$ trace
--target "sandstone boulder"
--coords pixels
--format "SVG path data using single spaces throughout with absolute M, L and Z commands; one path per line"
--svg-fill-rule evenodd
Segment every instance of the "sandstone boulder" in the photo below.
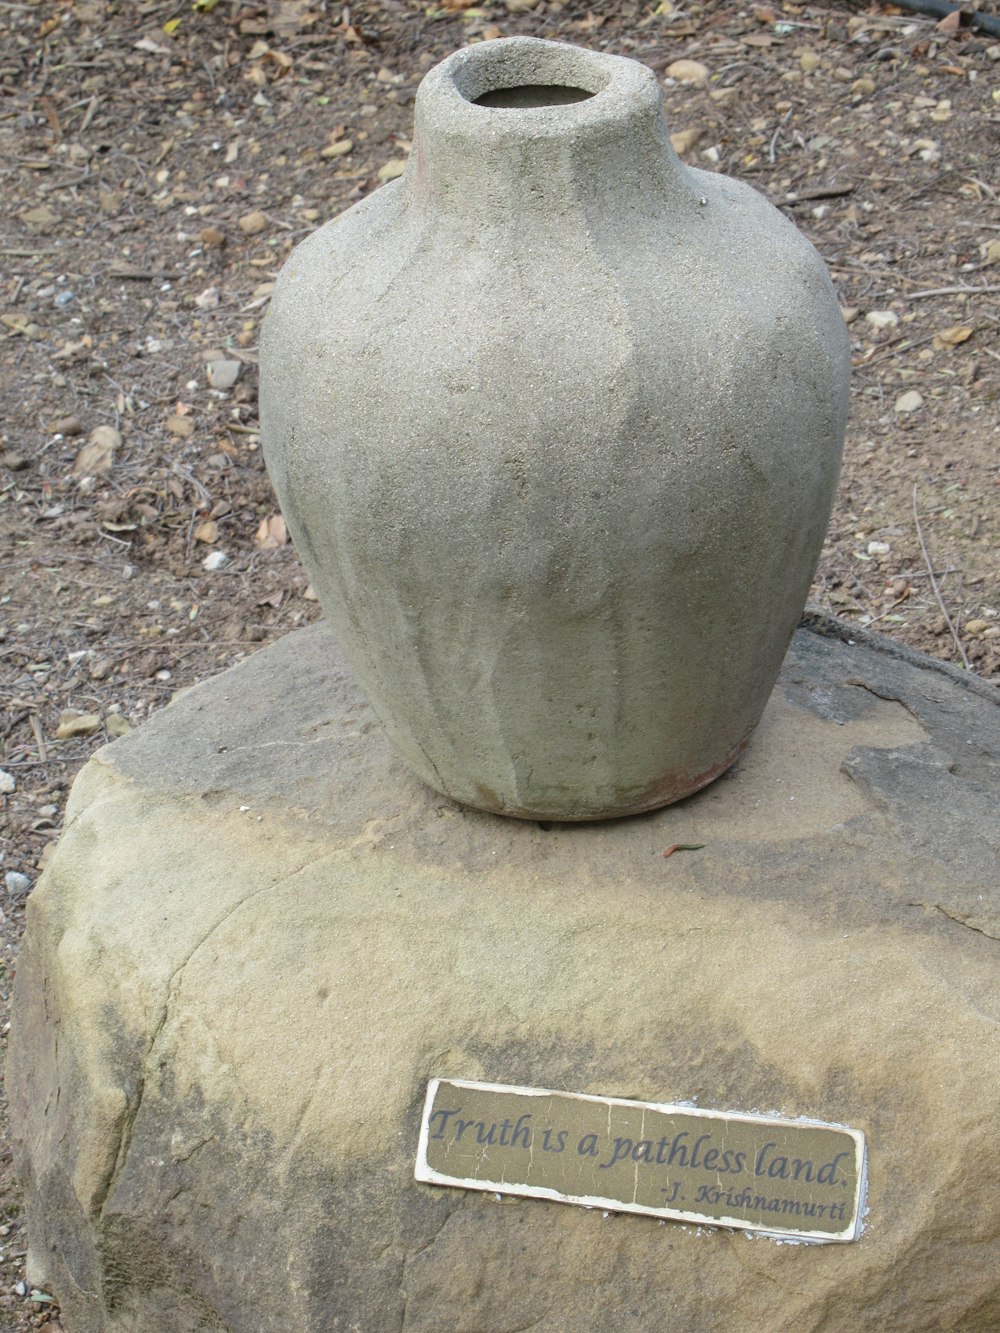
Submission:
M 75 784 L 60 846 L 31 901 L 11 1037 L 11 1108 L 30 1217 L 30 1280 L 59 1296 L 70 1333 L 332 1330 L 603 1333 L 614 1328 L 697 1333 L 996 1329 L 1000 1324 L 1000 943 L 997 804 L 1000 714 L 989 689 L 872 639 L 848 642 L 833 623 L 799 630 L 761 728 L 738 767 L 694 798 L 653 814 L 602 825 L 542 826 L 468 812 L 423 787 L 393 754 L 322 625 L 295 633 L 194 691 L 92 759 Z M 423 1094 L 435 1075 L 822 1119 L 863 1130 L 869 1146 L 868 1208 L 861 1237 L 847 1245 L 795 1245 L 633 1216 L 418 1184 L 413 1175 Z M 705 844 L 663 859 L 671 843 Z

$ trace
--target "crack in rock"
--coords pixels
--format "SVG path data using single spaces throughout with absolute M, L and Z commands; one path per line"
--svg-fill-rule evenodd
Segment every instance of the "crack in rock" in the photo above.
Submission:
M 95 1197 L 94 1210 L 97 1216 L 103 1218 L 105 1205 L 121 1175 L 127 1160 L 135 1128 L 143 1103 L 150 1060 L 183 983 L 184 972 L 197 953 L 234 915 L 259 897 L 291 884 L 305 871 L 322 861 L 331 858 L 329 851 L 306 860 L 294 870 L 259 888 L 229 907 L 192 946 L 171 973 L 166 982 L 166 996 L 139 1063 L 140 1069 L 133 1097 L 128 1098 L 119 1123 L 114 1129 L 119 1133 L 119 1142 L 114 1164 L 106 1181 Z

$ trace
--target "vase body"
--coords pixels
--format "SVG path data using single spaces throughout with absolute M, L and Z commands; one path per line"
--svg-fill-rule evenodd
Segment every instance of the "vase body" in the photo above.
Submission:
M 837 300 L 820 257 L 792 224 L 748 186 L 682 165 L 670 145 L 655 75 L 631 61 L 522 37 L 468 47 L 429 72 L 418 90 L 413 151 L 405 173 L 312 235 L 285 263 L 261 335 L 261 416 L 265 459 L 292 537 L 353 669 L 392 739 L 424 781 L 467 805 L 538 820 L 604 818 L 650 809 L 688 795 L 726 770 L 746 744 L 764 708 L 817 565 L 838 474 L 848 399 L 849 345 Z

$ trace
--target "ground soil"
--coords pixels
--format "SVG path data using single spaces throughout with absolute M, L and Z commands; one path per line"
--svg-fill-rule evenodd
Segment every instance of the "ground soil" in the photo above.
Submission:
M 93 749 L 166 704 L 173 694 L 320 614 L 285 532 L 262 463 L 256 416 L 256 344 L 275 274 L 296 241 L 397 173 L 408 151 L 415 86 L 428 67 L 464 43 L 523 32 L 635 56 L 662 75 L 669 125 L 687 162 L 749 180 L 807 232 L 830 266 L 853 337 L 854 395 L 841 489 L 812 595 L 815 604 L 991 679 L 1000 679 L 1000 36 L 876 4 L 752 4 L 513 0 L 498 4 L 265 0 L 72 0 L 11 3 L 0 3 L 0 634 L 0 764 L 14 789 L 0 796 L 3 840 L 0 886 L 3 1030 L 26 899 L 58 835 L 68 787 Z M 25 1229 L 8 1151 L 0 1162 L 0 1329 L 59 1328 L 56 1305 L 24 1282 Z M 681 59 L 701 64 L 686 82 L 671 65 Z M 979 0 L 979 13 L 1000 16 L 1000 5 Z

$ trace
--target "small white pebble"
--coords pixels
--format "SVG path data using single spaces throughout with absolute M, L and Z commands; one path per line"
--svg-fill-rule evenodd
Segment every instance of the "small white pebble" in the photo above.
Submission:
M 883 310 L 871 310 L 865 316 L 866 322 L 870 324 L 874 329 L 879 330 L 896 327 L 899 322 L 899 317 L 895 312 Z

